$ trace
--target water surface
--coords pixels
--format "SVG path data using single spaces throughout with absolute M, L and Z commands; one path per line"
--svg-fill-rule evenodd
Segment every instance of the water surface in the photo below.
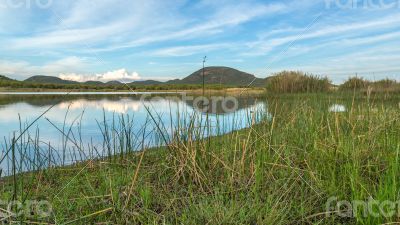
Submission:
M 139 150 L 148 147 L 163 145 L 174 135 L 178 133 L 177 129 L 188 129 L 189 126 L 208 127 L 202 131 L 202 136 L 218 135 L 247 127 L 261 119 L 261 113 L 265 108 L 265 103 L 254 97 L 244 97 L 236 98 L 236 103 L 231 99 L 225 102 L 223 96 L 214 99 L 210 98 L 207 110 L 201 111 L 203 102 L 197 100 L 195 96 L 187 96 L 177 93 L 173 94 L 161 93 L 121 93 L 99 92 L 84 93 L 80 92 L 66 93 L 0 93 L 0 136 L 3 140 L 1 145 L 0 160 L 3 159 L 0 165 L 4 175 L 12 169 L 12 155 L 10 151 L 13 138 L 17 138 L 36 118 L 40 117 L 22 136 L 15 144 L 15 152 L 18 170 L 22 171 L 40 169 L 50 166 L 70 164 L 79 161 L 97 157 L 102 157 L 123 152 Z

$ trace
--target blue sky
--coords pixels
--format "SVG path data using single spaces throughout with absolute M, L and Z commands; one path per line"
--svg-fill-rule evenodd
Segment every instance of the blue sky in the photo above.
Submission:
M 164 80 L 183 77 L 200 68 L 203 55 L 208 55 L 207 66 L 230 66 L 254 74 L 259 77 L 265 77 L 282 70 L 298 70 L 327 76 L 337 84 L 348 77 L 356 74 L 371 79 L 391 78 L 400 80 L 400 0 L 352 0 L 327 0 L 292 0 L 274 1 L 248 0 L 244 1 L 230 0 L 97 0 L 78 0 L 70 1 L 48 0 L 1 0 L 0 5 L 0 73 L 18 79 L 23 79 L 36 74 L 50 75 L 75 80 L 100 80 L 123 79 L 127 80 L 148 79 Z

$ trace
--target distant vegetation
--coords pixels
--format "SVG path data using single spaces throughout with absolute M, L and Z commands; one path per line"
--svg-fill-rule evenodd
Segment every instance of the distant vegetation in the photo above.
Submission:
M 331 83 L 328 78 L 311 75 L 296 71 L 283 71 L 267 79 L 267 92 L 272 93 L 307 93 L 328 92 L 331 88 Z
M 64 82 L 65 81 L 55 77 L 41 76 L 35 76 L 24 81 L 19 81 L 8 78 L 0 75 L 0 87 L 3 88 L 13 90 L 21 89 L 50 90 L 67 90 L 86 91 L 90 90 L 109 91 L 118 91 L 141 90 L 193 90 L 202 88 L 202 85 L 198 84 L 169 84 L 161 83 L 159 84 L 155 81 L 142 81 L 124 84 L 116 81 L 112 81 L 107 83 L 92 82 L 88 82 L 82 83 L 70 81 Z M 233 87 L 225 84 L 208 84 L 205 86 L 209 89 L 218 90 L 226 88 Z
M 400 92 L 400 84 L 396 80 L 384 79 L 376 81 L 371 81 L 367 80 L 357 77 L 351 77 L 345 82 L 341 85 L 339 86 L 339 90 L 344 91 L 352 91 L 373 92 Z
M 7 80 L 0 80 L 0 87 L 13 90 L 16 89 L 40 89 L 47 90 L 45 89 L 54 90 L 77 90 L 85 91 L 89 90 L 110 91 L 118 91 L 141 90 L 192 90 L 199 89 L 203 86 L 195 84 L 192 85 L 188 84 L 156 84 L 152 85 L 138 84 L 114 84 L 102 84 L 102 85 L 86 83 L 70 84 L 63 84 L 41 83 L 36 83 L 23 81 Z M 207 89 L 218 90 L 231 87 L 227 85 L 206 85 Z
M 361 89 L 366 88 L 369 86 L 370 82 L 361 78 L 355 77 L 351 77 L 341 85 L 339 89 L 342 90 L 348 90 Z
M 284 93 L 317 93 L 333 91 L 335 90 L 343 92 L 350 91 L 355 91 L 363 93 L 369 92 L 370 93 L 400 93 L 400 83 L 395 80 L 388 79 L 384 79 L 376 81 L 371 81 L 358 77 L 351 77 L 341 85 L 337 86 L 333 85 L 327 77 L 322 77 L 297 71 L 284 71 L 267 78 L 266 87 L 268 93 L 273 93 L 277 94 Z

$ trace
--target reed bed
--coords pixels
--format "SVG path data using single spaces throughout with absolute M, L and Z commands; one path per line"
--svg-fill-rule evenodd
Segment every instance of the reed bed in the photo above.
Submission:
M 352 77 L 339 86 L 339 90 L 344 91 L 354 91 L 366 93 L 385 93 L 396 94 L 400 93 L 400 83 L 395 80 L 388 79 L 384 79 L 375 81 L 372 81 L 357 77 Z
M 298 71 L 282 71 L 268 78 L 267 77 L 267 82 L 266 89 L 268 93 L 318 93 L 329 92 L 331 89 L 331 81 L 326 77 L 321 77 L 316 75 L 308 74 Z

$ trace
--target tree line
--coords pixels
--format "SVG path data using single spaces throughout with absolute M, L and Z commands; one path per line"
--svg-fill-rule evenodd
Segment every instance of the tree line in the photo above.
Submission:
M 59 89 L 76 90 L 111 90 L 118 91 L 141 90 L 193 90 L 202 88 L 202 85 L 190 84 L 155 84 L 151 85 L 137 84 L 118 84 L 112 85 L 106 84 L 102 85 L 90 84 L 65 84 L 43 83 L 38 83 L 12 80 L 0 79 L 0 87 L 8 89 L 44 89 L 55 90 Z M 222 89 L 229 87 L 229 86 L 217 84 L 210 84 L 206 85 L 208 89 L 213 89 L 217 90 Z

